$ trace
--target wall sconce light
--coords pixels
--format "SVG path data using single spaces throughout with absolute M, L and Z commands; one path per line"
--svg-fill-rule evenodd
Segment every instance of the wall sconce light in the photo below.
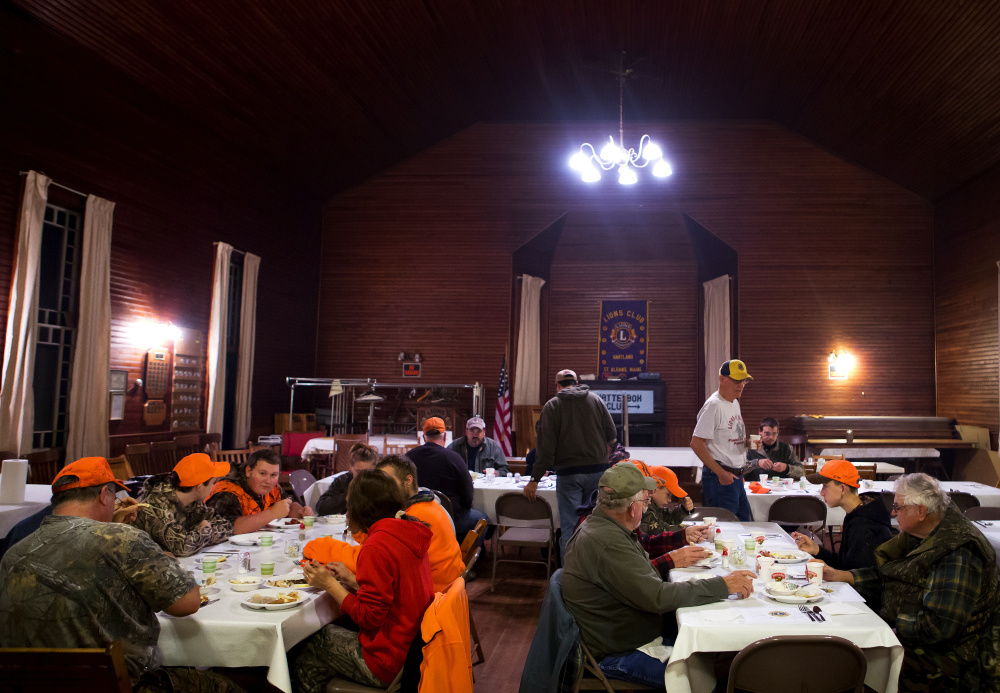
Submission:
M 828 378 L 832 380 L 846 380 L 855 363 L 855 359 L 850 353 L 842 349 L 831 351 L 828 357 Z
M 179 338 L 181 334 L 181 329 L 170 322 L 157 321 L 146 319 L 140 319 L 130 326 L 130 341 L 144 350 L 160 346 L 165 346 Z
M 415 353 L 407 351 L 401 351 L 398 356 L 398 361 L 403 362 L 412 362 L 421 363 L 422 358 L 420 353 Z

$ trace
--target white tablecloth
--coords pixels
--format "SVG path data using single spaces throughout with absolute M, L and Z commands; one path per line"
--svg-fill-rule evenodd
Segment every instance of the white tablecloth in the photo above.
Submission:
M 746 492 L 754 520 L 761 522 L 766 521 L 770 507 L 778 498 L 790 495 L 812 495 L 820 499 L 820 486 L 807 484 L 805 492 L 796 485 L 791 490 L 773 489 L 768 494 L 753 494 L 746 483 Z M 976 496 L 983 507 L 1000 507 L 1000 489 L 974 482 L 952 481 L 941 481 L 941 488 L 948 492 L 965 492 Z M 845 514 L 842 508 L 827 508 L 827 526 L 838 526 L 843 525 Z M 893 491 L 894 482 L 884 481 L 875 481 L 870 488 L 861 487 L 860 492 Z
M 996 562 L 1000 567 L 1000 521 L 977 521 L 973 525 L 982 532 L 992 545 L 996 553 Z
M 903 648 L 891 630 L 880 617 L 860 601 L 851 601 L 851 605 L 859 608 L 864 613 L 849 615 L 828 616 L 826 622 L 815 622 L 803 619 L 794 606 L 779 604 L 756 596 L 745 600 L 720 602 L 697 607 L 681 608 L 676 613 L 679 630 L 666 670 L 666 689 L 672 693 L 708 693 L 715 688 L 714 653 L 740 650 L 760 638 L 777 635 L 824 634 L 844 637 L 862 648 L 869 663 L 865 683 L 881 693 L 896 693 L 903 656 Z M 794 542 L 778 525 L 771 523 L 718 523 L 724 535 L 734 536 L 743 530 L 762 529 L 772 534 L 781 534 L 780 538 L 769 538 L 764 544 L 794 547 Z M 748 615 L 739 620 L 720 621 L 707 614 L 735 609 L 759 612 L 770 606 L 776 611 L 794 611 L 785 619 L 776 617 L 764 624 L 755 621 Z M 691 572 L 710 572 L 716 575 L 727 574 L 721 568 L 709 569 L 690 568 L 671 571 L 670 581 L 689 577 Z
M 702 463 L 690 447 L 629 447 L 628 449 L 631 459 L 640 460 L 651 466 L 686 467 L 701 467 Z
M 326 593 L 306 592 L 312 596 L 309 602 L 291 609 L 274 611 L 256 610 L 242 606 L 241 601 L 251 593 L 233 591 L 228 582 L 229 578 L 237 575 L 238 558 L 235 554 L 224 563 L 227 567 L 217 573 L 218 593 L 209 594 L 210 598 L 220 597 L 219 602 L 205 606 L 197 613 L 182 619 L 159 613 L 161 631 L 158 643 L 162 653 L 164 666 L 211 667 L 235 667 L 268 666 L 268 682 L 287 693 L 292 691 L 286 651 L 339 616 L 339 607 Z M 293 569 L 293 561 L 284 555 L 286 541 L 297 539 L 297 532 L 274 532 L 282 541 L 269 549 L 235 546 L 228 542 L 212 547 L 207 551 L 222 551 L 233 549 L 251 550 L 253 572 L 259 574 L 261 560 L 275 560 L 275 576 L 287 573 Z M 317 524 L 306 532 L 308 540 L 329 534 L 341 539 L 344 524 L 335 525 Z M 200 567 L 193 557 L 179 559 L 181 564 L 200 575 Z
M 303 459 L 309 454 L 330 454 L 334 453 L 335 440 L 331 437 L 324 437 L 320 438 L 314 438 L 307 441 L 300 455 Z M 398 446 L 420 444 L 419 440 L 414 435 L 388 435 L 388 444 Z M 380 455 L 384 454 L 385 436 L 372 436 L 369 443 L 378 450 Z M 446 430 L 446 446 L 452 442 L 452 432 Z
M 27 484 L 25 488 L 25 499 L 23 503 L 15 505 L 0 505 L 0 538 L 4 537 L 18 522 L 34 514 L 49 503 L 51 498 L 51 489 L 50 485 Z

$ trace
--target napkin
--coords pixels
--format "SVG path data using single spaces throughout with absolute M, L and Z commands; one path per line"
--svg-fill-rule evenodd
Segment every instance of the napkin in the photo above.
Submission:
M 753 493 L 758 494 L 765 494 L 770 492 L 770 489 L 761 485 L 759 482 L 751 482 L 748 487 Z
M 696 573 L 684 574 L 677 574 L 671 578 L 673 582 L 683 582 L 696 580 L 709 579 L 716 577 L 715 573 L 707 572 L 694 572 Z
M 706 611 L 700 614 L 701 618 L 709 622 L 717 623 L 734 621 L 743 617 L 740 609 L 726 608 L 726 609 Z
M 28 460 L 18 459 L 3 460 L 0 476 L 0 504 L 7 505 L 17 505 L 24 503 L 28 464 Z
M 864 613 L 863 610 L 849 603 L 841 602 L 828 602 L 820 605 L 821 610 L 824 615 L 851 615 Z
M 655 640 L 638 648 L 639 651 L 664 663 L 666 663 L 673 651 L 673 647 L 668 645 L 664 645 L 660 635 Z

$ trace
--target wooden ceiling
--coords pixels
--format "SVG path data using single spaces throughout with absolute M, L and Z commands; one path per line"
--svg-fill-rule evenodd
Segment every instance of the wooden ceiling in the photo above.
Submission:
M 1000 3 L 989 0 L 326 0 L 170 0 L 4 0 L 4 22 L 22 13 L 102 58 L 213 137 L 274 170 L 285 172 L 318 197 L 336 193 L 478 121 L 616 121 L 618 109 L 616 68 L 622 51 L 633 76 L 626 82 L 625 122 L 676 119 L 769 119 L 933 201 L 1000 162 Z

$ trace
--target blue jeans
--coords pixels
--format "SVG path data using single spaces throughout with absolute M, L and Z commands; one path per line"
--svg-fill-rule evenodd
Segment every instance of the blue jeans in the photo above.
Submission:
M 642 684 L 661 690 L 665 690 L 665 675 L 666 663 L 636 650 L 623 655 L 608 655 L 599 662 L 599 667 L 607 678 Z
M 556 490 L 561 534 L 559 543 L 560 561 L 564 558 L 565 547 L 573 533 L 579 518 L 577 508 L 590 502 L 591 497 L 597 489 L 599 481 L 604 471 L 582 474 L 557 474 L 556 481 Z
M 704 506 L 725 508 L 736 514 L 739 520 L 745 522 L 753 521 L 749 503 L 747 499 L 742 477 L 736 477 L 733 483 L 727 486 L 722 484 L 715 473 L 705 465 L 702 470 L 702 478 L 703 502 Z
M 464 510 L 459 508 L 454 511 L 453 519 L 455 526 L 457 540 L 459 544 L 464 540 L 468 532 L 474 529 L 480 519 L 488 520 L 487 516 L 478 510 L 471 508 Z M 486 537 L 485 533 L 479 539 L 476 546 L 480 546 Z

